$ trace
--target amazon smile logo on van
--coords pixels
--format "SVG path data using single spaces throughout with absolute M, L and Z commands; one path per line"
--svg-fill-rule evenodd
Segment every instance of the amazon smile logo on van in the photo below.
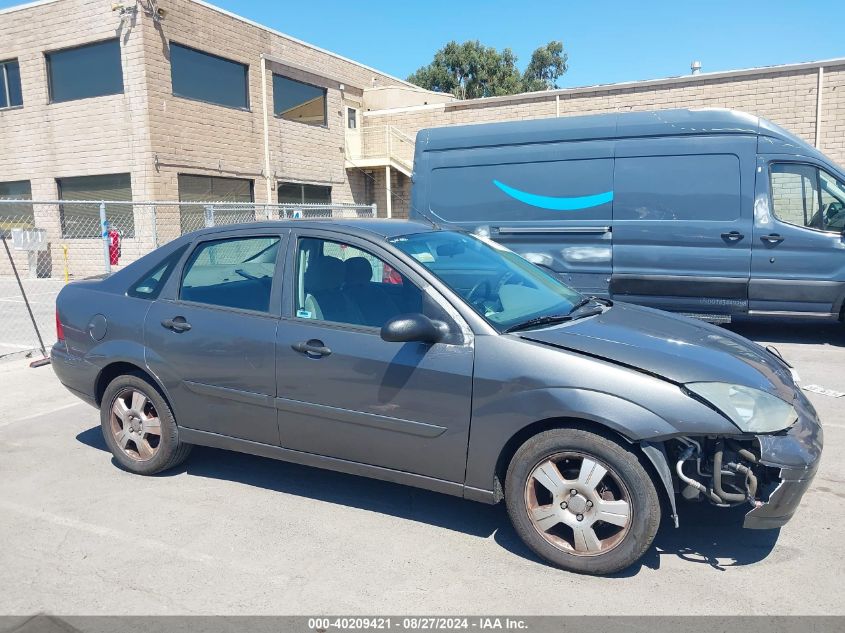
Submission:
M 598 206 L 611 202 L 613 198 L 613 190 L 593 195 L 574 197 L 563 197 L 545 196 L 519 190 L 494 179 L 493 183 L 502 191 L 509 196 L 528 205 L 551 210 L 568 211 L 581 210 Z

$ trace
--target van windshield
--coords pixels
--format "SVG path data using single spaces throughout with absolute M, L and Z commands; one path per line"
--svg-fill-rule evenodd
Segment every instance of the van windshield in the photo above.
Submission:
M 508 249 L 488 239 L 451 231 L 439 231 L 398 237 L 390 240 L 392 244 L 422 264 L 461 297 L 476 311 L 500 332 L 531 320 L 568 315 L 582 300 L 582 296 L 576 291 Z

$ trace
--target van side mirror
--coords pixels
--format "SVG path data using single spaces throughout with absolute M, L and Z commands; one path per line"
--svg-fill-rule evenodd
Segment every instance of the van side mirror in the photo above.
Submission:
M 381 338 L 388 342 L 420 342 L 433 344 L 441 341 L 448 333 L 448 326 L 444 323 L 432 320 L 420 313 L 398 315 L 388 320 L 381 329 Z

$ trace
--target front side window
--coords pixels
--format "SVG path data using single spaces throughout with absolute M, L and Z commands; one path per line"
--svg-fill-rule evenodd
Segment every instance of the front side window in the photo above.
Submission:
M 216 202 L 233 203 L 229 205 L 212 205 L 213 218 L 206 218 L 206 209 L 204 205 L 181 205 L 180 210 L 180 222 L 182 234 L 205 227 L 207 221 L 213 221 L 214 226 L 255 221 L 255 210 L 251 205 L 254 201 L 254 185 L 253 180 L 199 175 L 179 174 L 178 178 L 179 202 Z
M 0 61 L 0 109 L 4 108 L 22 106 L 23 104 L 19 64 L 16 60 Z
M 46 54 L 51 102 L 61 102 L 79 99 L 123 93 L 123 82 L 120 45 L 117 39 L 51 52 Z
M 273 74 L 273 98 L 275 115 L 283 119 L 314 125 L 327 125 L 327 89 Z
M 35 228 L 33 207 L 31 203 L 0 203 L 0 235 L 9 238 L 12 228 Z M 31 187 L 29 181 L 11 181 L 7 182 L 0 182 L 0 200 L 31 200 Z
M 438 231 L 394 238 L 390 241 L 398 248 L 418 261 L 460 296 L 476 311 L 500 331 L 533 318 L 569 314 L 582 297 L 579 293 L 511 251 L 491 241 L 464 234 L 448 231 Z
M 249 109 L 248 88 L 248 66 L 240 63 L 171 42 L 170 51 L 172 89 L 174 95 L 187 98 L 244 110 Z
M 299 239 L 297 254 L 297 277 L 295 314 L 296 318 L 326 321 L 345 324 L 381 328 L 389 318 L 408 313 L 425 313 L 432 318 L 442 318 L 441 313 L 433 314 L 434 306 L 424 300 L 422 290 L 385 262 L 371 253 L 348 244 L 314 238 Z
M 118 231 L 123 238 L 133 238 L 135 232 L 132 202 L 131 178 L 129 173 L 63 178 L 57 180 L 59 199 L 69 201 L 89 201 L 88 203 L 64 204 L 60 206 L 60 214 L 63 237 L 68 239 L 81 238 L 101 238 L 102 231 L 100 223 L 100 205 L 97 201 L 107 201 L 113 204 L 106 204 L 106 214 L 109 228 Z
M 292 204 L 302 204 L 300 203 L 312 204 L 316 203 L 327 204 L 331 203 L 331 186 L 326 186 L 295 183 L 283 183 L 278 183 L 278 202 L 281 204 L 291 203 Z
M 812 165 L 796 163 L 774 163 L 770 169 L 770 183 L 772 204 L 774 213 L 779 220 L 791 224 L 823 231 L 834 231 L 841 232 L 845 226 L 845 183 Z
M 199 245 L 186 263 L 181 285 L 179 297 L 183 300 L 209 305 L 265 312 L 269 311 L 272 282 L 274 275 L 280 239 L 274 236 L 226 239 L 206 242 Z

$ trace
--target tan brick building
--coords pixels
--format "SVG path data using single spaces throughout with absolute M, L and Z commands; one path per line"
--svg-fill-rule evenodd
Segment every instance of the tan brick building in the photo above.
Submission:
M 419 89 L 394 77 L 254 23 L 197 0 L 124 0 L 116 9 L 104 0 L 49 0 L 0 11 L 0 89 L 0 150 L 0 197 L 12 197 L 22 191 L 34 199 L 122 196 L 137 200 L 226 200 L 376 203 L 380 215 L 402 216 L 407 213 L 415 133 L 423 127 L 640 109 L 683 107 L 731 107 L 762 115 L 798 134 L 842 164 L 845 160 L 845 59 L 464 101 Z M 186 225 L 176 205 L 156 215 L 157 241 L 177 235 Z M 36 208 L 35 224 L 61 234 L 63 219 Z

